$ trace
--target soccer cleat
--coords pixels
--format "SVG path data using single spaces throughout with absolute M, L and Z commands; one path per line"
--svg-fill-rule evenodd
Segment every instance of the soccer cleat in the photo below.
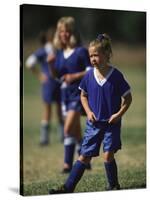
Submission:
M 62 168 L 64 169 L 60 172 L 63 174 L 66 174 L 71 172 L 71 168 Z
M 106 189 L 107 191 L 116 190 L 120 190 L 121 188 L 120 189 L 120 184 L 116 184 L 118 185 L 112 186 L 109 185 Z
M 61 186 L 57 189 L 51 189 L 49 190 L 49 194 L 59 194 L 70 193 L 72 192 L 69 192 L 65 186 L 66 185 L 63 185 Z
M 49 145 L 49 141 L 43 141 L 45 142 L 41 142 L 38 144 L 42 147 L 48 146 Z
M 86 164 L 86 168 L 84 169 L 88 170 L 92 170 L 91 163 L 87 163 L 89 164 Z

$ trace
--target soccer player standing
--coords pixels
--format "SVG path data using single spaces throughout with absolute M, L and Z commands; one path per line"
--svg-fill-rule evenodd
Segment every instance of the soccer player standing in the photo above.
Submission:
M 61 142 L 63 139 L 63 122 L 61 113 L 60 100 L 60 85 L 58 81 L 54 80 L 51 74 L 49 67 L 49 65 L 53 65 L 55 60 L 55 51 L 52 43 L 55 31 L 52 27 L 48 31 L 48 33 L 44 32 L 40 32 L 39 36 L 39 40 L 41 45 L 41 47 L 27 58 L 26 63 L 26 67 L 31 70 L 32 73 L 38 78 L 41 83 L 41 92 L 43 103 L 43 113 L 41 122 L 40 141 L 40 145 L 43 146 L 48 145 L 50 140 L 49 135 L 50 128 L 51 112 L 51 106 L 53 102 L 56 102 L 57 115 L 58 117 L 60 128 L 59 130 L 60 134 Z M 41 69 L 39 71 L 36 65 L 40 64 Z
M 64 118 L 64 163 L 63 172 L 66 173 L 70 172 L 72 167 L 73 159 L 76 143 L 78 143 L 80 149 L 81 140 L 82 142 L 81 131 L 80 118 L 82 107 L 80 100 L 80 93 L 78 87 L 82 77 L 85 75 L 87 69 L 91 66 L 87 49 L 86 49 L 79 44 L 80 43 L 78 35 L 76 29 L 75 25 L 75 21 L 73 17 L 63 17 L 58 20 L 56 34 L 54 40 L 54 44 L 58 50 L 56 57 L 55 67 L 52 71 L 54 76 L 56 77 L 62 82 L 61 87 L 61 91 L 62 111 Z
M 121 126 L 121 119 L 123 115 L 127 110 L 131 104 L 132 98 L 129 84 L 128 84 L 123 75 L 120 71 L 110 64 L 110 59 L 112 52 L 110 37 L 106 34 L 100 34 L 97 39 L 91 42 L 89 46 L 89 52 L 91 64 L 95 67 L 88 71 L 82 80 L 79 87 L 81 91 L 81 101 L 87 115 L 87 119 L 85 133 L 81 149 L 81 154 L 78 159 L 74 165 L 70 174 L 68 178 L 63 186 L 57 189 L 53 189 L 49 191 L 50 194 L 63 193 L 69 193 L 74 191 L 76 185 L 81 178 L 84 172 L 86 164 L 90 162 L 91 158 L 99 155 L 101 143 L 103 143 L 103 147 L 104 163 L 106 174 L 108 182 L 108 190 L 120 189 L 120 186 L 118 178 L 118 174 L 117 165 L 114 154 L 121 148 L 121 140 L 120 136 Z

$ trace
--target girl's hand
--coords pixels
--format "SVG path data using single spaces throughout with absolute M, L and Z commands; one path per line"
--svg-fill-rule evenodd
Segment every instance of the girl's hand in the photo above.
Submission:
M 90 122 L 94 122 L 97 121 L 95 114 L 91 111 L 87 113 L 87 117 Z
M 47 62 L 51 64 L 52 63 L 55 61 L 55 55 L 51 55 L 51 54 L 47 56 Z
M 62 77 L 62 81 L 63 80 L 68 84 L 73 82 L 74 80 L 75 82 L 75 75 L 73 74 L 66 74 Z
M 108 122 L 110 124 L 117 123 L 120 119 L 121 118 L 119 114 L 115 113 L 116 114 L 113 114 L 110 118 Z
M 42 83 L 46 83 L 48 81 L 48 77 L 43 73 L 41 72 L 39 75 L 39 81 Z

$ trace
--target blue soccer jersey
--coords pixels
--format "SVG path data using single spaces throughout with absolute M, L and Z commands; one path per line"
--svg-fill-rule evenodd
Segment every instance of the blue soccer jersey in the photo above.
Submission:
M 55 53 L 53 48 L 51 44 L 49 43 L 48 42 L 45 46 L 40 48 L 36 51 L 30 56 L 28 58 L 26 62 L 26 66 L 29 68 L 31 68 L 35 67 L 36 64 L 39 63 L 41 68 L 42 73 L 44 73 L 48 78 L 48 80 L 46 82 L 42 83 L 42 97 L 44 102 L 49 103 L 53 102 L 54 101 L 60 101 L 60 84 L 56 80 L 52 78 L 49 65 L 47 61 L 48 54 L 49 55 L 54 55 Z
M 97 119 L 97 121 L 108 121 L 112 114 L 118 112 L 121 106 L 121 97 L 123 97 L 130 92 L 130 87 L 129 85 L 120 71 L 113 67 L 112 66 L 106 77 L 101 82 L 98 78 L 96 74 L 96 70 L 95 68 L 88 71 L 82 80 L 79 86 L 79 89 L 85 91 L 83 92 L 87 95 L 89 107 L 95 115 Z
M 27 68 L 31 68 L 35 67 L 36 64 L 39 63 L 41 68 L 41 71 L 47 75 L 49 77 L 51 77 L 50 67 L 49 69 L 47 59 L 48 55 L 55 55 L 55 53 L 53 47 L 50 43 L 47 43 L 45 46 L 40 48 L 28 57 L 26 63 Z
M 58 77 L 61 79 L 62 76 L 66 74 L 72 74 L 84 71 L 84 70 L 88 70 L 91 66 L 87 49 L 86 49 L 82 47 L 76 47 L 71 53 L 70 55 L 66 57 L 64 51 L 62 50 L 58 51 L 57 53 L 55 65 L 56 70 L 58 73 Z M 80 85 L 80 80 L 78 80 L 66 85 L 66 82 L 63 82 L 61 86 L 61 95 L 62 107 L 62 111 L 64 116 L 66 115 L 67 111 L 71 110 L 75 110 L 81 112 L 82 108 L 82 106 L 80 100 L 80 93 L 78 89 L 79 83 Z
M 91 65 L 90 62 L 88 53 L 87 49 L 86 49 L 82 47 L 78 47 L 76 48 L 75 48 L 71 55 L 69 57 L 65 58 L 63 50 L 58 51 L 56 58 L 55 67 L 58 73 L 59 78 L 66 74 L 71 74 L 81 72 L 87 69 Z M 67 85 L 65 84 L 64 83 L 62 87 L 64 88 L 64 84 L 65 85 L 66 91 L 63 96 L 63 101 L 73 101 L 78 100 L 80 99 L 80 95 L 78 89 L 78 85 L 79 87 L 80 80 L 79 80 L 72 82 L 73 83 Z
M 44 73 L 49 77 L 51 76 L 50 69 L 48 66 L 47 57 L 47 56 L 51 54 L 52 55 L 54 55 L 54 51 L 52 45 L 48 43 L 42 48 L 40 48 L 32 55 L 35 55 L 36 58 L 39 63 L 40 63 L 42 72 Z
M 91 66 L 89 58 L 88 52 L 85 48 L 81 47 L 76 47 L 72 53 L 69 57 L 65 58 L 63 50 L 58 51 L 57 53 L 55 66 L 58 73 L 58 76 L 61 77 L 66 74 L 69 74 L 81 72 L 85 70 L 87 66 L 88 67 Z

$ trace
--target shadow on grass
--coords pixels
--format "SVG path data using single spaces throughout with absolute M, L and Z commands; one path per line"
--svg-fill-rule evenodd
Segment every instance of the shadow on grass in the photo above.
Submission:
M 138 184 L 140 185 L 134 185 L 136 184 L 132 185 L 123 187 L 121 187 L 121 190 L 136 189 L 145 189 L 146 188 L 146 184 L 144 183 L 140 184 L 142 185 Z
M 12 187 L 8 189 L 14 193 L 19 194 L 19 188 L 16 188 Z

